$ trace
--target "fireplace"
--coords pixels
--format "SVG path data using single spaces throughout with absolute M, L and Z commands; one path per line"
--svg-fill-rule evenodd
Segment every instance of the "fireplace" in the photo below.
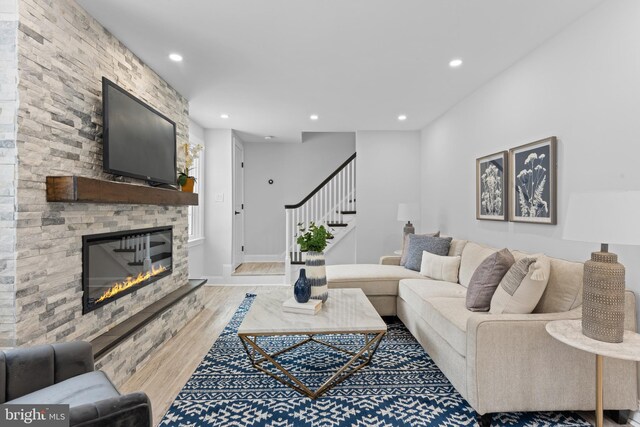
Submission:
M 83 315 L 154 282 L 172 273 L 173 227 L 159 227 L 146 229 L 83 236 Z

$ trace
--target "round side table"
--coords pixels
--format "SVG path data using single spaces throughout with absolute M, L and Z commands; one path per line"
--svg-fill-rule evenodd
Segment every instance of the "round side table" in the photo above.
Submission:
M 630 331 L 624 331 L 623 343 L 610 343 L 594 340 L 582 334 L 582 327 L 581 320 L 560 320 L 549 322 L 546 326 L 547 332 L 554 338 L 570 346 L 596 355 L 596 427 L 603 427 L 603 358 L 608 357 L 625 360 L 636 361 L 640 361 L 640 334 Z

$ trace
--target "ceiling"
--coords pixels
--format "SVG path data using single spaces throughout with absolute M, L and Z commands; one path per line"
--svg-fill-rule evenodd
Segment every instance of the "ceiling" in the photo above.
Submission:
M 218 0 L 79 0 L 80 4 L 117 37 L 188 99 L 192 118 L 205 128 L 234 128 L 247 141 L 265 141 L 264 136 L 273 135 L 278 142 L 300 142 L 302 131 L 419 130 L 512 64 L 597 5 L 601 0 Z M 461 68 L 453 69 L 447 65 L 452 58 L 463 58 Z M 178 52 L 185 58 L 179 63 L 169 61 L 168 54 Z M 398 114 L 407 114 L 408 120 L 397 121 Z M 319 121 L 310 121 L 310 114 L 319 114 Z M 227 120 L 219 117 L 224 113 L 231 115 Z

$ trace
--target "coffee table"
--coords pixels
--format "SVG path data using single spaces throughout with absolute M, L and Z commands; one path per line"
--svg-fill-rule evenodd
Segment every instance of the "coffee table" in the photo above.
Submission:
M 281 304 L 293 294 L 290 288 L 257 295 L 238 330 L 238 334 L 254 367 L 306 396 L 315 399 L 324 392 L 352 375 L 370 362 L 388 328 L 361 289 L 330 289 L 328 299 L 318 314 L 312 315 L 283 312 Z M 311 342 L 323 345 L 352 357 L 315 391 L 309 388 L 290 371 L 277 362 L 276 357 L 303 345 Z M 259 338 L 282 335 L 301 335 L 307 338 L 269 355 L 260 345 Z M 364 336 L 362 347 L 357 351 L 350 351 L 324 341 L 316 336 L 329 334 L 351 334 Z M 272 372 L 264 368 L 265 362 L 273 365 L 277 370 Z

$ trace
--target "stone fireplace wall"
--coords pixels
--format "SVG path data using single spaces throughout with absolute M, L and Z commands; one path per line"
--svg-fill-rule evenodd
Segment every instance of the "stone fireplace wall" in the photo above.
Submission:
M 0 189 L 1 206 L 14 204 L 15 214 L 0 214 L 0 227 L 11 225 L 16 238 L 7 245 L 2 234 L 0 283 L 3 287 L 0 302 L 0 346 L 27 345 L 48 342 L 91 339 L 187 282 L 187 208 L 137 205 L 117 205 L 46 203 L 45 180 L 47 175 L 74 175 L 111 179 L 102 172 L 102 121 L 101 78 L 106 76 L 177 123 L 177 141 L 179 145 L 188 141 L 188 102 L 77 4 L 74 0 L 19 0 L 17 40 L 18 87 L 17 134 L 15 148 L 15 183 L 4 179 L 9 170 L 4 164 L 12 154 L 12 143 L 3 126 L 0 130 L 0 174 L 3 179 Z M 174 225 L 174 267 L 173 274 L 86 315 L 82 316 L 82 235 L 168 225 Z M 10 269 L 11 259 L 15 259 L 15 284 Z
M 15 174 L 16 152 L 15 148 L 16 132 L 17 100 L 17 30 L 18 26 L 17 5 L 17 0 L 2 0 L 0 4 L 0 67 L 2 71 L 0 75 L 0 347 L 12 344 L 15 331 L 15 314 L 13 309 L 15 294 Z

